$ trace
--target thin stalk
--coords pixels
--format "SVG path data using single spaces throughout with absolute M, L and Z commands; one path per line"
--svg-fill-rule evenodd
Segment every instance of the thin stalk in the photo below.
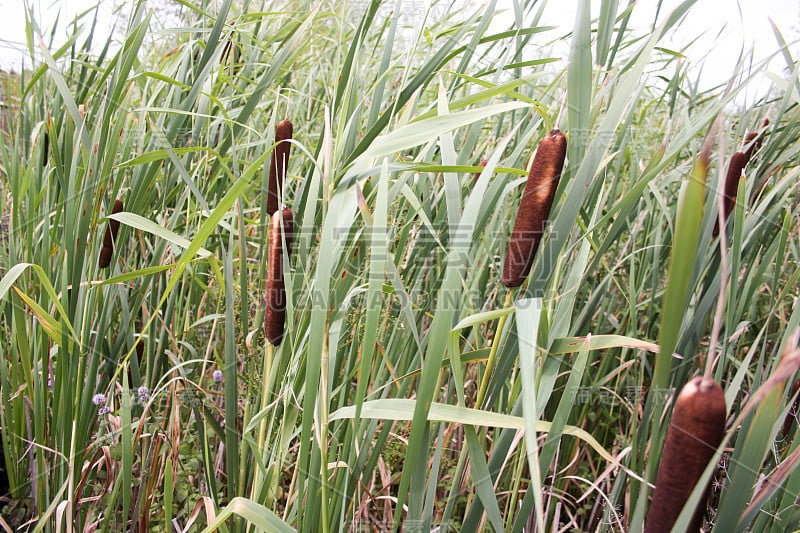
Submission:
M 496 332 L 492 342 L 490 352 L 481 381 L 479 390 L 475 405 L 476 408 L 480 408 L 485 398 L 491 373 L 493 369 L 499 345 L 500 339 L 504 330 L 508 315 L 504 315 L 499 319 Z M 507 292 L 503 308 L 509 307 L 513 298 L 514 288 L 510 288 Z
M 320 406 L 320 432 L 319 436 L 320 456 L 321 517 L 322 525 L 322 533 L 328 533 L 329 529 L 328 516 L 328 490 L 327 467 L 327 440 L 328 418 L 328 380 L 329 358 L 328 333 L 328 326 L 326 325 L 323 341 L 321 359 L 320 394 L 319 398 Z
M 296 463 L 292 476 L 287 493 L 286 501 L 284 511 L 282 517 L 283 521 L 287 521 L 291 507 L 293 491 L 294 491 L 296 487 L 299 467 Z
M 514 519 L 514 511 L 517 507 L 517 502 L 519 497 L 519 493 L 522 477 L 523 469 L 527 459 L 524 446 L 518 447 L 517 460 L 512 481 L 512 486 L 510 490 L 506 507 L 506 530 L 510 531 L 513 525 Z
M 72 526 L 74 518 L 75 481 L 74 477 L 75 451 L 75 441 L 77 433 L 77 420 L 73 418 L 72 425 L 72 434 L 70 440 L 71 441 L 69 466 L 68 475 L 68 493 L 66 514 L 68 518 L 66 522 L 66 529 L 67 533 L 72 533 Z
M 504 315 L 499 319 L 486 365 L 475 404 L 475 408 L 479 408 L 483 402 L 488 388 L 488 382 L 496 357 L 500 341 L 508 315 Z M 453 483 L 451 487 L 451 491 L 456 490 L 457 486 L 461 481 L 464 471 L 467 449 L 465 445 L 461 450 L 453 479 Z M 515 288 L 510 288 L 507 293 L 503 306 L 504 309 L 511 305 Z M 470 497 L 466 507 L 469 508 L 472 498 Z M 451 509 L 446 509 L 446 516 Z
M 717 303 L 704 370 L 704 380 L 711 380 L 720 331 L 725 305 L 728 269 L 727 237 L 725 207 L 725 195 L 726 189 L 724 181 L 725 177 L 720 166 L 716 198 L 717 202 L 719 236 L 720 260 L 720 285 Z M 720 151 L 724 154 L 724 137 L 720 144 Z M 700 364 L 702 368 L 703 363 L 701 358 Z
M 237 494 L 243 494 L 245 489 L 244 488 L 246 475 L 246 468 L 247 464 L 246 460 L 247 446 L 241 446 L 239 456 L 239 476 Z M 242 428 L 245 428 L 249 425 L 251 406 L 249 401 L 244 404 Z
M 263 455 L 263 450 L 266 432 L 267 418 L 263 413 L 266 408 L 269 391 L 269 379 L 274 351 L 274 346 L 268 342 L 264 359 L 263 370 L 262 385 L 261 402 L 259 411 L 262 415 L 259 424 L 257 439 L 257 450 L 259 455 Z M 261 469 L 256 466 L 251 494 L 251 499 L 255 500 L 260 491 L 262 481 L 261 476 Z
M 504 330 L 508 315 L 503 315 L 499 320 L 485 369 L 481 381 L 475 407 L 479 409 L 482 405 L 488 389 L 488 385 L 495 362 L 500 340 Z M 510 287 L 508 291 L 503 305 L 503 309 L 509 307 L 513 299 L 514 291 L 514 287 Z M 470 494 L 467 503 L 467 508 L 471 507 L 474 494 Z M 466 454 L 466 447 L 460 452 L 463 458 Z M 460 457 L 459 464 L 463 463 Z

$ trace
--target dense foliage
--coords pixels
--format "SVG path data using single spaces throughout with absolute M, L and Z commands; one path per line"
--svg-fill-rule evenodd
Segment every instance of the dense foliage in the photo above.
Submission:
M 276 531 L 459 530 L 642 531 L 675 391 L 701 372 L 723 386 L 727 410 L 725 436 L 704 476 L 712 483 L 704 520 L 718 532 L 791 530 L 798 521 L 800 433 L 793 419 L 798 324 L 798 162 L 800 122 L 798 63 L 776 43 L 788 68 L 769 93 L 742 109 L 740 95 L 760 65 L 733 73 L 730 85 L 700 93 L 681 54 L 659 43 L 691 14 L 692 0 L 661 16 L 646 36 L 627 28 L 635 3 L 603 0 L 596 20 L 582 0 L 571 32 L 540 25 L 540 2 L 490 0 L 475 10 L 424 9 L 420 2 L 250 1 L 182 2 L 166 16 L 141 1 L 122 7 L 127 28 L 123 42 L 94 43 L 93 11 L 82 15 L 68 44 L 56 48 L 32 15 L 27 21 L 32 67 L 6 79 L 7 129 L 2 135 L 3 239 L 0 248 L 0 428 L 10 494 L 2 515 L 11 529 L 167 531 L 173 526 L 243 531 L 249 525 Z M 554 127 L 568 136 L 567 158 L 532 271 L 520 289 L 501 284 L 503 263 L 532 151 Z M 263 334 L 270 230 L 266 201 L 276 125 L 288 117 L 295 127 L 281 200 L 294 214 L 293 247 L 284 252 L 287 309 L 284 339 L 273 348 Z M 750 131 L 759 135 L 732 203 L 721 198 L 729 162 Z M 509 27 L 498 28 L 498 8 L 510 8 Z M 688 525 L 692 507 L 678 519 Z

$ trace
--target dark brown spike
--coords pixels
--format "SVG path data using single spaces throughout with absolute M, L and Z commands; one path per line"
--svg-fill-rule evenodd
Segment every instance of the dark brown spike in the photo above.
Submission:
M 137 359 L 140 365 L 141 365 L 143 359 L 144 353 L 144 340 L 140 337 L 137 342 L 136 345 L 136 349 Z
M 113 249 L 104 246 L 101 249 L 99 261 L 99 267 L 104 268 L 109 267 L 113 253 Z
M 291 258 L 291 251 L 293 236 L 293 217 L 290 208 L 284 208 L 280 212 L 276 212 L 272 217 L 268 254 L 265 325 L 265 333 L 268 340 L 273 346 L 277 346 L 282 340 L 285 326 L 286 306 L 286 300 L 283 265 L 284 248 L 281 233 L 281 222 L 283 226 L 283 234 L 286 244 L 287 256 Z
M 669 425 L 657 475 L 656 486 L 645 524 L 645 533 L 669 533 L 702 474 L 724 437 L 726 415 L 725 396 L 723 390 L 714 380 L 696 377 L 684 386 L 677 398 Z M 700 530 L 708 496 L 708 486 L 696 509 L 687 531 L 696 532 Z
M 724 189 L 724 220 L 727 220 L 735 205 L 738 190 L 738 186 L 741 175 L 747 163 L 747 156 L 741 152 L 735 152 L 732 156 L 727 171 Z M 718 220 L 712 235 L 717 236 L 719 231 Z
M 510 239 L 505 259 L 502 281 L 505 286 L 510 288 L 521 285 L 529 273 L 543 234 L 545 222 L 548 218 L 565 160 L 567 147 L 566 137 L 558 130 L 552 130 L 539 144 L 530 171 Z
M 49 159 L 49 153 L 50 141 L 49 134 L 45 131 L 43 139 L 43 149 L 42 162 L 42 166 L 47 166 Z
M 114 245 L 120 224 L 119 221 L 111 219 L 108 222 L 104 236 L 103 245 L 100 255 L 99 264 L 99 268 L 105 268 L 109 266 L 113 252 Z M 112 214 L 118 213 L 123 211 L 124 207 L 123 203 L 120 199 L 116 199 L 112 209 Z
M 114 249 L 113 248 L 114 242 L 115 242 L 120 223 L 116 220 L 110 219 L 108 223 L 104 237 L 103 247 Z M 112 210 L 112 215 L 121 212 L 124 208 L 121 200 L 117 199 L 114 204 Z
M 276 126 L 275 141 L 276 145 L 271 158 L 269 180 L 268 184 L 267 213 L 271 217 L 279 208 L 279 192 L 282 188 L 286 169 L 288 165 L 291 143 L 287 141 L 292 139 L 293 131 L 293 125 L 291 121 L 287 119 L 282 121 Z

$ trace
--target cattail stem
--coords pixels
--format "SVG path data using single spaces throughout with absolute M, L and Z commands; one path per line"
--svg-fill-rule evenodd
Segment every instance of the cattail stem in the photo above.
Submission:
M 513 471 L 512 484 L 505 510 L 504 516 L 506 517 L 505 530 L 511 532 L 516 516 L 515 510 L 518 508 L 519 497 L 525 492 L 520 490 L 521 485 L 524 475 L 524 468 L 527 463 L 527 455 L 525 446 L 519 446 L 516 453 L 517 457 L 516 464 Z M 554 527 L 553 530 L 559 529 Z
M 248 462 L 246 459 L 249 448 L 247 445 L 241 445 L 239 452 L 239 471 L 237 491 L 238 494 L 244 494 L 245 489 L 246 469 Z M 242 427 L 248 427 L 251 419 L 251 405 L 249 401 L 245 401 L 244 406 L 242 420 Z
M 482 376 L 474 407 L 480 409 L 487 393 L 488 385 L 496 358 L 496 355 L 499 348 L 500 339 L 504 331 L 508 315 L 503 315 L 498 321 L 484 372 Z M 460 482 L 464 471 L 467 449 L 465 445 L 461 450 L 453 479 L 453 488 L 450 490 L 455 490 L 456 485 Z M 504 309 L 509 307 L 513 301 L 514 289 L 512 288 L 507 292 L 503 306 Z M 472 496 L 470 494 L 469 501 L 471 502 Z M 467 508 L 471 507 L 468 502 Z
M 327 453 L 328 435 L 328 403 L 329 399 L 328 395 L 329 355 L 329 347 L 328 343 L 329 327 L 326 323 L 323 340 L 321 357 L 320 372 L 320 392 L 318 404 L 320 408 L 319 417 L 319 432 L 318 441 L 320 449 L 320 481 L 322 533 L 328 533 L 329 527 L 328 494 L 329 490 L 328 483 L 328 457 Z
M 268 402 L 267 401 L 270 391 L 270 375 L 274 353 L 274 345 L 267 343 L 265 356 L 263 362 L 262 387 L 260 407 L 259 412 L 261 415 L 257 437 L 257 451 L 264 459 L 264 446 L 266 434 L 267 417 L 264 413 Z M 257 497 L 261 491 L 262 480 L 261 475 L 261 469 L 256 465 L 253 484 L 251 492 L 251 499 L 258 501 Z
M 503 315 L 499 320 L 495 334 L 492 343 L 486 365 L 480 384 L 478 395 L 476 399 L 475 407 L 480 409 L 486 395 L 488 389 L 488 385 L 495 362 L 497 352 L 499 347 L 500 339 L 504 330 L 508 315 Z M 508 308 L 513 300 L 514 290 L 513 288 L 507 292 L 503 308 Z
M 727 191 L 727 183 L 724 190 L 719 192 L 717 199 L 717 204 L 719 209 L 717 223 L 715 230 L 719 229 L 720 263 L 720 286 L 716 309 L 714 318 L 707 357 L 705 363 L 704 378 L 708 380 L 712 379 L 712 373 L 716 357 L 718 341 L 724 312 L 724 307 L 726 296 L 726 287 L 728 278 L 727 235 L 725 226 L 725 222 L 727 215 L 723 218 L 723 206 L 727 200 L 723 193 Z M 704 362 L 701 357 L 699 363 L 702 368 Z M 720 174 L 720 181 L 722 177 Z

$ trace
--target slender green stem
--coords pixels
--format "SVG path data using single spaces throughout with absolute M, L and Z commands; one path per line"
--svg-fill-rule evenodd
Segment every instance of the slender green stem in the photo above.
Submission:
M 500 339 L 504 330 L 508 315 L 503 315 L 499 320 L 492 343 L 484 372 L 481 381 L 477 398 L 474 406 L 479 409 L 485 398 L 486 392 L 488 389 L 488 381 L 495 362 L 497 352 L 499 348 Z M 465 445 L 461 450 L 453 479 L 453 483 L 451 487 L 451 492 L 459 485 L 464 472 L 467 450 Z M 514 291 L 512 287 L 507 293 L 504 301 L 503 308 L 507 308 L 512 302 Z M 472 497 L 470 496 L 467 508 L 469 508 Z
M 248 447 L 246 446 L 241 446 L 239 452 L 239 476 L 237 490 L 237 494 L 242 494 L 244 493 L 247 463 L 246 459 Z M 250 424 L 251 407 L 250 402 L 245 402 L 242 421 L 242 427 L 246 427 Z
M 495 362 L 500 340 L 504 330 L 508 315 L 503 315 L 499 320 L 495 335 L 493 339 L 488 360 L 482 377 L 478 394 L 475 405 L 476 408 L 480 408 L 485 398 L 488 389 L 488 385 Z M 503 308 L 509 307 L 513 298 L 514 289 L 512 288 L 507 292 Z
M 508 501 L 506 507 L 506 530 L 510 530 L 513 524 L 515 515 L 514 511 L 517 507 L 517 503 L 519 498 L 519 491 L 522 479 L 522 474 L 527 458 L 524 444 L 517 447 L 517 458 L 512 480 L 512 486 L 509 492 Z
M 274 351 L 274 347 L 271 343 L 267 343 L 266 351 L 263 364 L 262 389 L 259 413 L 261 416 L 257 437 L 257 452 L 263 459 L 264 455 L 264 448 L 267 420 L 264 410 L 266 409 L 269 392 L 269 379 Z M 256 499 L 260 492 L 262 480 L 261 469 L 256 465 L 251 493 L 251 499 Z
M 326 325 L 323 341 L 321 359 L 320 394 L 319 399 L 320 411 L 319 415 L 320 423 L 320 432 L 319 436 L 320 456 L 321 512 L 322 529 L 323 533 L 328 533 L 329 528 L 328 511 L 328 478 L 327 459 L 328 403 L 328 380 L 329 358 L 328 333 L 328 326 Z
M 715 200 L 717 205 L 718 216 L 717 221 L 719 232 L 718 242 L 720 253 L 719 271 L 720 285 L 716 308 L 709 342 L 709 346 L 704 367 L 704 379 L 711 380 L 718 345 L 719 335 L 721 328 L 725 305 L 728 275 L 728 242 L 725 215 L 725 185 L 724 176 L 720 168 Z M 698 361 L 702 369 L 703 365 L 702 356 Z M 721 152 L 724 148 L 724 138 L 721 144 Z

